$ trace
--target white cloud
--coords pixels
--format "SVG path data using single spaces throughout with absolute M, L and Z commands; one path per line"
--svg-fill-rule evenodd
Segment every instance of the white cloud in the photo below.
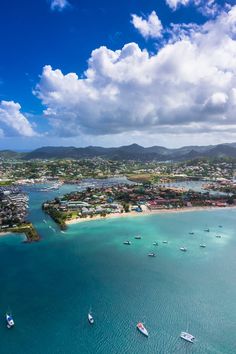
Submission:
M 205 16 L 209 17 L 213 17 L 220 13 L 221 8 L 222 10 L 222 5 L 220 5 L 214 0 L 166 0 L 167 5 L 174 11 L 182 5 L 183 6 L 193 5 L 197 7 L 200 12 Z M 225 5 L 227 9 L 228 4 L 225 4 Z
M 126 44 L 121 50 L 112 51 L 106 47 L 101 47 L 93 51 L 88 62 L 88 68 L 81 78 L 74 73 L 64 74 L 59 70 L 53 70 L 51 66 L 45 66 L 39 83 L 36 88 L 36 93 L 45 106 L 45 114 L 56 133 L 62 136 L 77 136 L 83 133 L 91 135 L 122 134 L 157 134 L 161 135 L 210 133 L 218 135 L 221 130 L 226 135 L 236 131 L 235 111 L 236 93 L 236 5 L 228 12 L 223 12 L 216 19 L 207 21 L 202 27 L 192 27 L 183 35 L 176 37 L 175 41 L 165 44 L 155 55 L 150 55 L 145 49 L 141 50 L 137 44 L 133 43 Z
M 61 11 L 67 7 L 69 6 L 69 2 L 66 0 L 51 0 L 51 6 L 50 4 L 51 10 L 56 11 Z
M 130 15 L 132 16 L 132 20 L 131 21 L 133 25 L 141 34 L 145 39 L 152 38 L 158 38 L 162 36 L 162 31 L 163 27 L 162 24 L 155 11 L 151 11 L 153 12 L 145 19 L 134 14 Z
M 176 10 L 176 8 L 180 5 L 184 5 L 184 6 L 188 5 L 191 1 L 192 0 L 166 0 L 167 5 L 174 10 Z
M 21 107 L 19 103 L 16 103 L 12 101 L 1 101 L 0 104 L 0 135 L 9 136 L 24 136 L 29 137 L 36 136 L 37 134 L 34 130 L 32 126 L 25 116 L 20 112 Z

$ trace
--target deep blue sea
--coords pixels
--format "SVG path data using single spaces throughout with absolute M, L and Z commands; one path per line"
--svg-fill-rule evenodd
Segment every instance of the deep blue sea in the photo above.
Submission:
M 8 236 L 0 238 L 0 353 L 7 354 L 122 354 L 156 354 L 183 354 L 187 353 L 212 354 L 236 354 L 236 209 L 155 215 L 96 221 L 72 225 L 62 234 L 53 222 L 41 212 L 41 202 L 54 196 L 74 189 L 74 186 L 62 186 L 59 191 L 53 191 L 49 193 L 30 191 L 30 218 L 36 226 L 42 238 L 41 242 L 33 244 L 22 243 L 23 236 Z M 5 326 L 4 315 L 7 310 L 11 310 L 15 320 L 15 327 L 9 331 Z M 198 339 L 195 344 L 185 342 L 179 338 L 179 333 L 186 329 Z M 136 323 L 143 320 L 149 332 L 149 338 L 145 338 L 136 330 Z M 88 325 L 87 314 L 91 306 L 95 320 L 94 326 Z M 156 259 L 146 256 L 149 251 L 156 251 Z M 183 245 L 189 250 L 184 253 L 178 249 Z M 132 244 L 128 246 L 123 245 L 124 240 L 131 240 Z M 136 234 L 143 235 L 141 240 L 133 239 Z M 200 243 L 208 245 L 205 249 L 199 247 Z M 153 246 L 154 241 L 160 242 L 158 247 Z M 210 232 L 203 232 L 209 226 Z M 218 233 L 223 238 L 215 238 Z M 50 224 L 55 230 L 49 228 Z M 161 243 L 166 240 L 168 244 Z

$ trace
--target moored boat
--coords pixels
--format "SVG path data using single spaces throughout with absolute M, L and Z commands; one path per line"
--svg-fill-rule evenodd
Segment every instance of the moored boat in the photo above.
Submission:
M 185 247 L 180 247 L 180 250 L 184 252 L 188 251 L 187 250 L 187 248 Z
M 181 332 L 180 337 L 186 341 L 191 342 L 189 343 L 194 343 L 195 337 L 189 333 L 185 332 Z
M 161 241 L 163 242 L 161 243 L 168 244 L 168 241 L 164 240 L 165 241 Z
M 151 257 L 156 257 L 156 254 L 154 253 L 148 253 L 148 256 Z
M 210 230 L 211 229 L 207 228 L 203 230 L 206 232 L 210 232 Z
M 139 322 L 137 325 L 137 329 L 145 336 L 148 337 L 149 333 L 148 335 L 148 332 L 143 323 Z
M 7 328 L 9 328 L 9 329 L 13 327 L 14 325 L 14 321 L 12 315 L 8 313 L 6 313 L 6 316 Z
M 200 244 L 201 249 L 202 248 L 205 248 L 207 246 L 204 244 Z
M 129 241 L 124 241 L 123 244 L 126 245 L 131 245 L 131 242 Z
M 142 237 L 138 235 L 134 237 L 136 238 L 134 239 L 140 240 Z
M 92 315 L 91 311 L 89 311 L 88 316 L 88 320 L 90 324 L 94 324 L 94 319 Z
M 154 242 L 153 244 L 154 246 L 158 246 L 158 242 Z
M 216 235 L 216 238 L 221 238 L 223 236 L 219 235 Z

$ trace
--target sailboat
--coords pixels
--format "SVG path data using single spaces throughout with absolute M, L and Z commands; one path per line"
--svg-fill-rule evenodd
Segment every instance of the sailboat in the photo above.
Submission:
M 187 332 L 183 331 L 180 333 L 180 338 L 181 338 L 188 342 L 193 343 L 194 343 L 195 339 L 195 337 L 191 334 L 186 331 Z
M 186 341 L 191 342 L 189 343 L 194 343 L 195 337 L 189 333 L 187 332 L 181 332 L 180 335 L 180 337 Z
M 6 313 L 6 316 L 7 328 L 9 328 L 9 329 L 13 327 L 14 325 L 14 321 L 12 315 L 10 313 Z
M 90 324 L 94 324 L 94 319 L 92 315 L 91 308 L 90 309 L 88 313 L 88 320 Z
M 205 248 L 206 246 L 207 245 L 203 243 L 203 238 L 200 245 L 201 248 Z
M 137 329 L 145 336 L 148 337 L 149 333 L 148 335 L 148 332 L 143 323 L 139 322 L 137 325 Z

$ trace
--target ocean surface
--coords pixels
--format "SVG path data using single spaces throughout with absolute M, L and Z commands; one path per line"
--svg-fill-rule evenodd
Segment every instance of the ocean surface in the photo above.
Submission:
M 63 186 L 57 191 L 46 192 L 30 191 L 30 218 L 43 238 L 39 243 L 31 244 L 22 243 L 24 235 L 0 237 L 0 353 L 7 354 L 122 354 L 156 354 L 183 354 L 187 353 L 212 354 L 236 354 L 236 209 L 168 214 L 132 217 L 88 222 L 70 226 L 66 232 L 62 233 L 50 218 L 44 215 L 40 208 L 42 202 L 55 196 L 73 190 L 76 186 Z M 15 320 L 15 327 L 9 331 L 5 326 L 4 313 L 11 310 Z M 179 338 L 180 332 L 186 330 L 193 334 L 197 339 L 195 344 L 185 342 Z M 143 320 L 149 332 L 149 338 L 145 338 L 136 330 L 136 323 Z M 91 307 L 96 322 L 92 327 L 87 320 L 87 313 Z M 152 250 L 158 255 L 153 259 L 146 255 Z M 183 245 L 189 250 L 184 253 L 178 249 Z M 129 246 L 122 245 L 127 239 L 133 243 Z M 134 235 L 142 235 L 142 240 L 135 240 Z M 208 246 L 204 249 L 199 247 L 200 243 L 204 243 Z M 152 246 L 155 241 L 159 243 L 158 247 Z M 211 232 L 203 232 L 208 226 Z M 218 233 L 223 238 L 215 238 Z M 162 241 L 169 241 L 165 245 Z

